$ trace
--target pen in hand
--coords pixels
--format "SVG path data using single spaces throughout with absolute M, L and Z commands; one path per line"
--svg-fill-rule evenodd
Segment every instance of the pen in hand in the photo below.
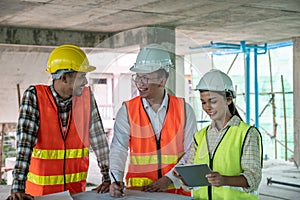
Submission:
M 111 174 L 115 182 L 121 189 L 120 190 L 122 194 L 124 194 L 123 189 L 121 187 L 120 182 L 117 181 L 113 173 L 111 171 Z

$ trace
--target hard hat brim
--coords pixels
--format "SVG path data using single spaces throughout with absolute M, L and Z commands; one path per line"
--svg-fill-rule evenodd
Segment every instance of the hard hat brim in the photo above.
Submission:
M 90 72 L 95 70 L 97 68 L 93 66 L 90 66 L 86 68 L 79 68 L 78 72 Z
M 93 71 L 97 68 L 93 66 L 90 66 L 86 68 L 82 68 L 84 67 L 77 69 L 79 70 L 72 69 L 73 71 L 80 72 L 85 72 L 85 73 Z M 56 71 L 51 71 L 49 67 L 45 70 L 51 74 L 53 74 L 57 72 L 57 71 L 61 69 L 57 69 Z M 70 69 L 71 71 L 71 68 Z
M 218 91 L 220 90 L 214 90 L 204 89 L 196 88 L 191 90 L 198 91 L 200 92 L 201 91 L 216 92 L 230 92 L 232 97 L 235 98 L 236 98 L 236 92 L 235 91 L 227 90 Z
M 157 68 L 149 69 L 135 68 L 133 65 L 130 69 L 130 71 L 138 73 L 151 73 L 156 71 L 160 69 L 160 68 L 155 69 Z
M 169 71 L 168 67 L 166 67 L 159 65 L 150 64 L 148 65 L 143 65 L 142 67 L 140 66 L 141 67 L 136 67 L 136 65 L 133 65 L 130 69 L 130 71 L 138 73 L 151 73 L 157 71 L 161 69 L 165 70 L 166 72 L 170 72 Z

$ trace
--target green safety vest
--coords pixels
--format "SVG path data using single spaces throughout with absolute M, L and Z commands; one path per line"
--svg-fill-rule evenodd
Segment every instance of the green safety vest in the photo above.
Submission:
M 206 136 L 208 127 L 202 129 L 198 132 L 194 136 L 198 146 L 194 160 L 194 164 L 206 163 L 210 166 L 212 170 L 218 172 L 223 175 L 228 176 L 235 176 L 239 175 L 243 172 L 241 166 L 241 159 L 244 141 L 251 126 L 241 121 L 238 126 L 231 126 L 224 135 L 217 147 L 211 159 L 210 160 Z M 247 193 L 242 190 L 242 188 L 225 186 L 216 187 L 212 186 L 202 186 L 202 187 L 193 189 L 193 197 L 197 199 L 209 199 L 218 200 L 220 199 L 225 200 L 258 199 L 257 195 L 251 193 Z

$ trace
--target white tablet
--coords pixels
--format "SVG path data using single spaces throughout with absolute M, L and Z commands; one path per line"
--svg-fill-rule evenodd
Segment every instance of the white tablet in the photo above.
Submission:
M 182 178 L 187 186 L 191 187 L 204 186 L 209 186 L 210 184 L 205 176 L 212 171 L 207 164 L 188 164 L 186 165 L 181 165 L 175 166 L 175 168 Z

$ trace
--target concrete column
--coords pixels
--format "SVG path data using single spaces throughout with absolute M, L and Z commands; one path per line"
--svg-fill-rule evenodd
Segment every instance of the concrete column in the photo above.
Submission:
M 294 111 L 294 159 L 298 166 L 300 165 L 300 111 L 300 105 L 299 101 L 300 97 L 300 37 L 298 37 L 293 39 L 293 91 Z
M 174 68 L 171 68 L 169 73 L 169 77 L 166 86 L 167 91 L 171 94 L 174 95 L 176 94 L 176 81 L 177 83 L 176 74 L 177 74 L 176 59 L 175 46 L 176 48 L 175 39 L 175 30 L 174 28 L 154 27 L 147 27 L 143 30 L 147 32 L 144 45 L 154 43 L 160 44 L 167 48 L 169 52 Z
M 176 77 L 176 81 L 175 85 L 176 89 L 175 94 L 176 92 L 176 96 L 181 97 L 185 97 L 185 90 L 187 82 L 186 82 L 184 74 L 185 73 L 184 66 L 184 60 L 182 56 L 176 56 L 176 64 L 175 62 L 176 68 L 175 72 L 176 71 L 175 75 Z

